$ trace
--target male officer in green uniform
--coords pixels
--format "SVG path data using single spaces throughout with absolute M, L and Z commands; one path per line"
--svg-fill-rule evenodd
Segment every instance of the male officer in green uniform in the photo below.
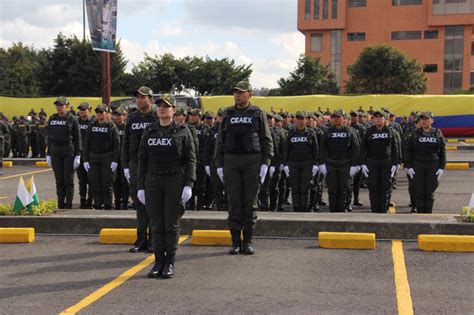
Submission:
M 3 160 L 4 150 L 5 138 L 9 133 L 9 131 L 7 126 L 1 119 L 0 121 L 0 175 L 3 175 L 2 166 L 3 168 Z
M 72 209 L 72 205 L 74 190 L 74 170 L 78 168 L 80 164 L 82 144 L 79 125 L 76 117 L 66 111 L 69 105 L 69 101 L 64 97 L 59 97 L 55 102 L 57 113 L 52 115 L 49 120 L 47 125 L 48 143 L 47 162 L 53 169 L 56 181 L 56 186 L 58 201 L 58 208 Z
M 121 158 L 125 176 L 130 184 L 130 193 L 136 207 L 137 219 L 137 239 L 134 245 L 130 250 L 131 252 L 148 251 L 152 251 L 152 241 L 151 236 L 147 238 L 147 232 L 149 225 L 149 219 L 144 206 L 137 197 L 137 181 L 138 151 L 141 137 L 146 128 L 157 120 L 156 113 L 152 111 L 153 91 L 148 87 L 142 85 L 134 94 L 136 98 L 137 110 L 129 115 L 126 124 L 122 147 Z
M 30 127 L 24 116 L 21 116 L 19 120 L 16 122 L 17 134 L 17 141 L 16 143 L 17 149 L 16 149 L 20 158 L 26 158 L 28 155 L 28 139 L 30 132 Z
M 326 178 L 328 188 L 330 212 L 343 212 L 347 210 L 345 206 L 349 187 L 349 181 L 357 172 L 359 147 L 354 134 L 348 127 L 343 125 L 343 118 L 346 113 L 342 110 L 336 110 L 331 115 L 331 125 L 323 135 L 321 143 L 321 162 L 320 171 Z
M 114 123 L 108 119 L 108 113 L 109 107 L 104 104 L 99 104 L 95 110 L 97 119 L 91 122 L 87 130 L 83 145 L 83 165 L 89 176 L 90 187 L 93 193 L 94 205 L 94 209 L 101 210 L 99 209 L 112 210 L 112 188 L 113 174 L 116 172 L 120 155 L 120 143 L 118 131 Z
M 249 255 L 254 254 L 254 249 L 252 245 L 253 232 L 257 217 L 256 213 L 258 205 L 257 200 L 259 185 L 265 178 L 273 153 L 272 137 L 263 111 L 250 103 L 252 87 L 247 81 L 241 81 L 233 88 L 235 105 L 227 108 L 218 132 L 216 147 L 216 159 L 217 173 L 224 183 L 227 195 L 229 216 L 228 221 L 232 238 L 232 246 L 229 253 L 234 255 L 242 252 Z M 240 236 L 242 229 L 244 238 L 242 247 L 240 241 Z
M 123 173 L 123 168 L 121 162 L 119 162 L 115 176 L 113 184 L 114 189 L 115 209 L 118 210 L 128 210 L 129 189 L 129 185 Z M 127 113 L 127 110 L 125 106 L 121 106 L 114 110 L 113 115 L 113 119 L 118 131 L 120 139 L 120 143 L 123 143 L 123 138 L 125 130 L 125 117 Z

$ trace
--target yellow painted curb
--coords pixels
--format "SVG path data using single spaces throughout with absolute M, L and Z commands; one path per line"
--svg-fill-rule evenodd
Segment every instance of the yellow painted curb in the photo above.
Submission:
M 230 246 L 232 243 L 231 235 L 229 230 L 193 230 L 192 234 L 191 243 L 193 245 L 216 246 Z
M 117 229 L 105 228 L 100 230 L 99 241 L 102 244 L 132 244 L 136 241 L 137 237 L 137 229 Z
M 474 236 L 468 235 L 418 235 L 418 245 L 420 250 L 427 251 L 459 252 L 474 252 Z
M 3 167 L 8 168 L 14 167 L 13 166 L 13 161 L 3 161 Z
M 375 239 L 375 233 L 359 233 L 337 232 L 319 232 L 318 238 L 319 242 L 319 246 L 322 248 L 345 249 L 375 249 L 376 245 Z
M 450 143 L 458 143 L 459 141 L 459 139 L 447 139 L 447 142 Z
M 35 237 L 35 232 L 34 228 L 0 228 L 0 243 L 30 243 L 34 241 Z
M 445 169 L 448 170 L 465 170 L 469 169 L 469 163 L 446 163 L 446 165 Z
M 467 143 L 474 143 L 474 139 L 465 139 L 464 142 Z
M 458 149 L 458 147 L 454 146 L 447 146 L 446 149 L 446 151 L 457 151 Z
M 48 163 L 45 161 L 37 161 L 36 163 L 36 167 L 49 167 Z

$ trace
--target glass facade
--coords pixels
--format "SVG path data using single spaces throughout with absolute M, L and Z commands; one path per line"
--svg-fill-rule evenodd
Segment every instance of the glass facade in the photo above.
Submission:
M 424 31 L 424 39 L 437 39 L 439 35 L 439 32 L 436 30 L 432 31 Z
M 461 14 L 467 14 L 474 13 L 474 0 L 432 0 L 432 15 L 440 15 Z
M 329 5 L 329 0 L 323 0 L 323 19 L 328 19 Z
M 444 67 L 444 93 L 448 93 L 462 89 L 463 52 L 464 50 L 464 26 L 447 26 L 445 29 L 445 44 Z
M 348 0 L 348 5 L 349 9 L 351 7 L 366 7 L 366 0 Z
M 392 0 L 392 5 L 395 6 L 415 5 L 418 5 L 422 4 L 422 0 Z
M 338 11 L 338 1 L 336 0 L 332 0 L 332 2 L 331 15 L 332 19 L 337 19 Z
M 347 40 L 350 41 L 365 41 L 366 39 L 366 33 L 362 32 L 358 33 L 348 33 L 347 36 Z
M 320 18 L 320 0 L 314 0 L 314 16 L 313 14 L 314 19 L 319 20 Z
M 399 31 L 397 32 L 392 32 L 391 35 L 391 39 L 394 40 L 417 40 L 422 38 L 422 32 L 420 31 Z
M 311 7 L 310 9 L 311 0 L 305 0 L 305 20 L 311 19 L 311 12 L 310 14 Z
M 342 30 L 331 30 L 331 40 L 330 63 L 330 70 L 334 73 L 336 81 L 339 87 L 341 86 L 341 71 L 342 49 Z

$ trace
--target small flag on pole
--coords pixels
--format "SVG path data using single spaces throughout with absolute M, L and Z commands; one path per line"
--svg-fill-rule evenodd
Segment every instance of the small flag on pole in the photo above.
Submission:
M 24 181 L 22 177 L 20 177 L 16 199 L 15 199 L 12 210 L 15 214 L 17 213 L 24 208 L 26 208 L 33 200 L 29 192 L 26 188 Z
M 34 176 L 32 176 L 28 182 L 26 186 L 26 188 L 28 191 L 32 200 L 32 201 L 27 207 L 29 212 L 32 213 L 32 207 L 35 206 L 39 205 L 39 195 L 38 195 L 34 181 Z

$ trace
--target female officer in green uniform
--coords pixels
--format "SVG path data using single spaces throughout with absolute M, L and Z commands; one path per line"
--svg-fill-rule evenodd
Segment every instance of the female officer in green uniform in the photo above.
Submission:
M 146 207 L 147 213 L 151 221 L 155 260 L 155 265 L 147 276 L 151 278 L 170 278 L 174 276 L 174 264 L 180 231 L 180 219 L 185 210 L 184 206 L 192 195 L 192 186 L 196 179 L 196 151 L 191 133 L 185 125 L 179 125 L 172 120 L 176 110 L 175 99 L 170 94 L 164 94 L 157 102 L 157 114 L 159 118 L 159 122 L 154 123 L 146 129 L 141 139 L 138 162 L 137 189 L 137 197 Z
M 433 119 L 431 112 L 422 112 L 419 114 L 421 126 L 421 129 L 416 129 L 407 141 L 406 171 L 409 177 L 413 179 L 415 187 L 415 193 L 417 213 L 432 213 L 434 201 L 434 193 L 444 172 L 446 161 L 446 154 L 445 141 L 441 130 L 432 127 Z

